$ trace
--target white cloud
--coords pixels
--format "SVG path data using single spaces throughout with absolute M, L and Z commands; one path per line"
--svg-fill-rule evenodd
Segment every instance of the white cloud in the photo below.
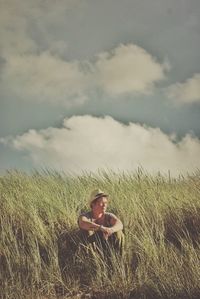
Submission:
M 18 150 L 24 151 L 34 163 L 35 166 L 41 167 L 43 166 L 52 167 L 59 170 L 71 171 L 79 173 L 83 170 L 88 170 L 95 171 L 99 168 L 110 168 L 114 170 L 133 171 L 142 166 L 148 171 L 152 173 L 159 171 L 166 173 L 169 169 L 173 175 L 183 174 L 200 168 L 200 140 L 187 134 L 180 142 L 175 142 L 174 136 L 169 136 L 165 134 L 159 129 L 152 128 L 133 123 L 129 123 L 129 125 L 124 125 L 110 117 L 100 118 L 89 116 L 75 116 L 64 120 L 62 128 L 50 128 L 38 131 L 31 130 L 24 134 L 15 138 L 1 139 L 1 142 L 9 145 Z
M 64 18 L 66 10 L 74 8 L 81 1 L 63 0 L 59 1 L 59 6 L 56 1 L 50 0 L 48 2 L 40 0 L 32 1 L 18 0 L 14 1 L 8 0 L 0 3 L 0 34 L 1 38 L 0 49 L 0 54 L 3 60 L 1 71 L 0 86 L 2 96 L 16 100 L 31 101 L 37 102 L 44 101 L 52 103 L 63 104 L 68 106 L 73 105 L 81 105 L 87 98 L 88 75 L 81 69 L 81 63 L 77 61 L 65 61 L 62 58 L 67 50 L 67 43 L 62 40 L 57 40 L 51 36 L 48 30 L 48 26 L 57 22 Z M 48 48 L 42 50 L 40 43 L 41 35 Z
M 1 70 L 0 87 L 4 96 L 10 99 L 36 102 L 43 101 L 70 106 L 73 105 L 80 105 L 89 99 L 89 91 L 100 87 L 107 94 L 113 96 L 118 96 L 128 93 L 137 93 L 147 94 L 151 92 L 156 82 L 165 78 L 165 72 L 167 68 L 165 63 L 161 64 L 145 50 L 133 44 L 124 45 L 122 44 L 110 51 L 104 52 L 97 55 L 95 62 L 87 61 L 74 61 L 66 60 L 68 48 L 67 40 L 60 40 L 56 35 L 51 33 L 51 28 L 60 28 L 61 24 L 63 25 L 67 14 L 71 9 L 79 9 L 83 7 L 83 2 L 79 0 L 60 0 L 58 5 L 57 1 L 53 0 L 46 1 L 38 0 L 34 1 L 18 0 L 14 1 L 9 0 L 1 2 L 0 13 L 0 34 L 1 38 L 0 51 L 0 55 L 4 62 Z
M 100 87 L 104 92 L 112 96 L 117 96 L 127 93 L 149 93 L 152 89 L 157 81 L 164 79 L 166 67 L 165 63 L 160 64 L 148 53 L 143 49 L 134 44 L 124 45 L 123 44 L 110 51 L 97 55 L 95 62 L 87 61 L 66 61 L 68 46 L 67 41 L 63 40 L 59 40 L 56 36 L 51 34 L 51 27 L 58 27 L 63 23 L 66 16 L 66 10 L 79 8 L 84 4 L 79 0 L 60 0 L 58 6 L 56 1 L 50 0 L 48 2 L 40 0 L 32 1 L 18 0 L 14 1 L 8 0 L 1 3 L 0 16 L 0 34 L 1 38 L 0 53 L 4 60 L 4 63 L 1 71 L 0 86 L 3 95 L 14 100 L 33 101 L 43 101 L 70 106 L 71 105 L 79 105 L 83 103 L 88 99 L 89 95 L 88 91 L 93 90 Z
M 63 103 L 68 105 L 73 104 L 78 104 L 86 99 L 86 96 L 84 92 L 88 85 L 88 76 L 81 69 L 81 65 L 78 61 L 68 62 L 62 60 L 56 56 L 52 56 L 49 52 L 45 52 L 40 55 L 32 55 L 16 56 L 12 55 L 9 59 L 4 67 L 4 70 L 2 74 L 1 85 L 4 93 L 14 98 L 36 101 L 45 101 L 55 103 Z
M 97 61 L 93 64 L 89 61 L 66 61 L 61 58 L 63 52 L 67 47 L 66 43 L 58 42 L 47 51 L 40 53 L 42 54 L 30 53 L 21 55 L 12 53 L 7 59 L 2 70 L 0 85 L 3 93 L 11 98 L 27 101 L 43 101 L 70 106 L 71 105 L 79 105 L 88 100 L 89 91 L 99 87 L 107 93 L 116 96 L 126 93 L 134 92 L 145 93 L 151 92 L 155 82 L 164 78 L 164 70 L 167 68 L 165 64 L 161 65 L 154 61 L 152 57 L 144 50 L 134 45 L 121 46 L 113 50 L 113 55 L 106 53 L 99 55 Z
M 200 74 L 194 74 L 194 76 L 193 77 L 188 79 L 183 83 L 177 83 L 173 85 L 171 85 L 168 89 L 168 96 L 173 99 L 177 101 L 179 103 L 183 103 L 188 104 L 196 102 L 200 102 Z
M 98 56 L 98 60 L 96 64 L 97 70 L 98 82 L 109 94 L 114 95 L 119 95 L 124 93 L 128 93 L 137 92 L 146 94 L 151 92 L 153 87 L 156 82 L 165 78 L 165 71 L 170 67 L 165 64 L 160 64 L 147 52 L 141 48 L 136 45 L 132 44 L 125 45 L 121 44 L 121 45 L 114 49 L 110 52 L 104 52 Z

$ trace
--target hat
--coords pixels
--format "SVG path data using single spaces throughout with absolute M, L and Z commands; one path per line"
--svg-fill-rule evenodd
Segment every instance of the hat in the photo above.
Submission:
M 90 203 L 90 207 L 92 203 L 99 198 L 104 197 L 108 197 L 109 195 L 105 193 L 105 192 L 100 189 L 96 189 L 92 191 L 90 196 L 89 205 Z

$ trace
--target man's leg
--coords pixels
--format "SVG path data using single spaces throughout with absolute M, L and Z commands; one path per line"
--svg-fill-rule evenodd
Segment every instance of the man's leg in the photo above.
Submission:
M 104 240 L 102 232 L 86 231 L 80 231 L 79 235 L 80 237 L 80 247 L 84 249 L 87 252 L 85 253 L 89 253 L 89 252 L 94 254 L 97 253 L 101 253 L 101 255 L 103 251 L 105 246 L 105 240 Z
M 81 234 L 80 244 L 86 253 L 90 253 L 94 254 L 99 253 L 102 258 L 106 257 L 111 258 L 112 254 L 112 252 L 122 257 L 123 255 L 125 239 L 124 235 L 122 231 L 119 231 L 114 233 L 106 240 L 104 239 L 103 234 L 102 232 L 86 231 L 82 231 Z
M 109 242 L 110 247 L 118 254 L 121 256 L 123 255 L 124 250 L 125 238 L 124 234 L 121 229 L 120 231 L 114 233 L 110 236 L 108 240 Z

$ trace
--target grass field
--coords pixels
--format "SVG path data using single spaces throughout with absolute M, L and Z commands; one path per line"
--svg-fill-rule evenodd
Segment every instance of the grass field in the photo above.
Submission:
M 117 174 L 110 171 L 101 171 L 96 175 L 87 173 L 77 176 L 63 174 L 52 171 L 34 172 L 30 174 L 14 171 L 8 172 L 0 178 L 0 299 L 23 299 L 81 298 L 118 298 L 151 299 L 164 298 L 195 299 L 200 298 L 200 171 L 190 175 L 173 178 L 169 175 L 165 177 L 161 175 L 151 176 L 140 169 L 134 173 Z M 115 269 L 111 271 L 98 256 L 96 263 L 88 256 L 77 250 L 76 238 L 77 232 L 77 218 L 81 211 L 88 211 L 87 199 L 91 191 L 99 187 L 110 194 L 109 210 L 115 213 L 123 222 L 126 239 L 124 260 L 114 259 Z

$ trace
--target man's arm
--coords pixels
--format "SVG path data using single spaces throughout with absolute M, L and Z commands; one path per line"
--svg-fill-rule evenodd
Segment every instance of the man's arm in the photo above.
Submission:
M 119 231 L 123 229 L 123 225 L 120 219 L 115 216 L 115 215 L 110 213 L 110 221 L 111 227 L 107 227 L 103 226 L 102 225 L 101 230 L 104 234 L 104 237 L 107 238 L 110 236 L 114 233 Z
M 111 228 L 113 233 L 116 232 L 117 232 L 123 229 L 123 225 L 120 219 L 118 218 L 113 214 L 112 213 L 110 217 Z
M 107 227 L 94 223 L 87 218 L 86 216 L 82 215 L 79 216 L 78 221 L 79 226 L 81 229 L 89 231 L 89 230 L 96 231 L 101 231 L 105 234 L 105 238 L 107 235 L 107 237 L 114 233 L 123 229 L 123 225 L 120 219 L 118 218 L 113 214 L 111 214 L 110 217 L 110 221 L 111 227 Z
M 81 229 L 89 231 L 89 230 L 96 231 L 100 230 L 102 226 L 98 224 L 94 223 L 87 218 L 86 216 L 82 215 L 80 217 L 79 215 L 78 222 L 79 226 Z

